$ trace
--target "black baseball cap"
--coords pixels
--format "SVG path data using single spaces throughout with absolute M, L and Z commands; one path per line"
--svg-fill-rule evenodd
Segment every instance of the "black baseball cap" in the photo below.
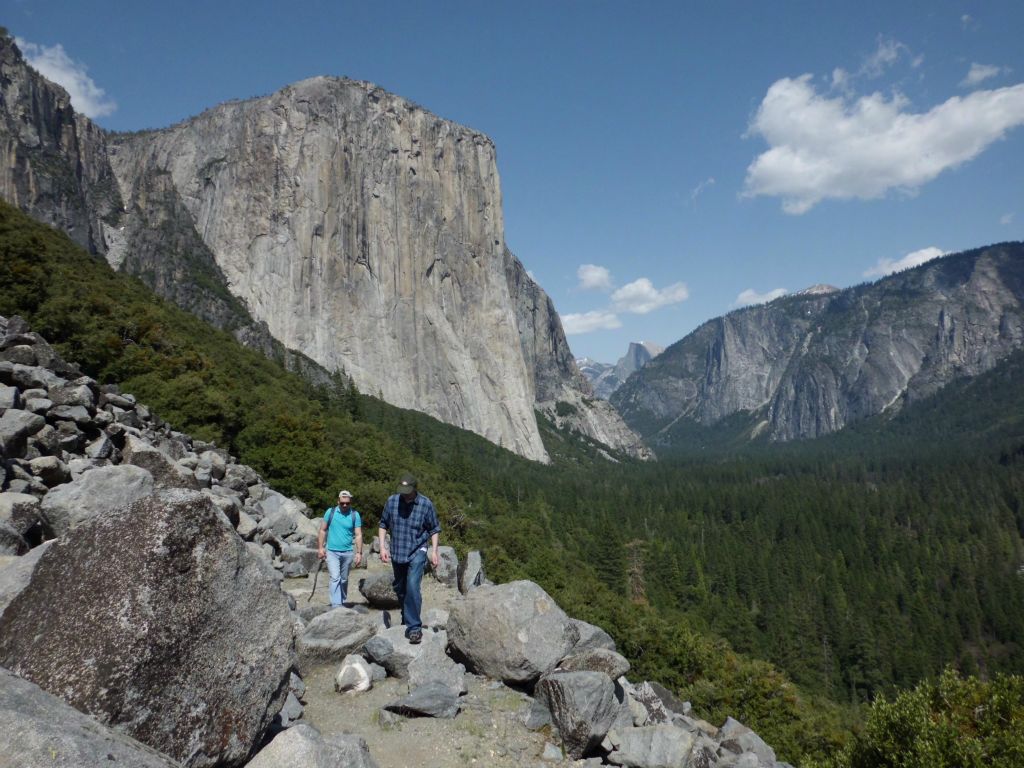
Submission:
M 404 473 L 399 482 L 398 493 L 403 495 L 416 492 L 417 488 L 417 480 L 411 473 Z

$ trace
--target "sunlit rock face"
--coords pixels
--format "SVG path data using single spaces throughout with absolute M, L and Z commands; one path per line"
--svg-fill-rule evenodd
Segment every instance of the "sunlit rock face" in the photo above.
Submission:
M 12 39 L 0 33 L 0 196 L 40 221 L 63 230 L 77 243 L 95 252 L 102 249 L 102 220 L 116 214 L 121 207 L 106 153 L 103 131 L 82 115 L 76 115 L 67 92 L 29 69 Z
M 546 458 L 533 416 L 533 397 L 503 270 L 504 239 L 500 191 L 493 144 L 483 135 L 449 122 L 367 83 L 315 77 L 261 99 L 224 104 L 170 129 L 116 139 L 112 161 L 125 199 L 135 200 L 148 180 L 165 174 L 232 291 L 281 343 L 303 352 L 328 369 L 344 369 L 362 390 L 472 430 L 529 458 Z

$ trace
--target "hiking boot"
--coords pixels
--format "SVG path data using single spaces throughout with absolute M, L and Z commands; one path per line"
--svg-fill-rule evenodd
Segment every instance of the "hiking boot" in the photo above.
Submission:
M 411 644 L 419 644 L 422 640 L 422 632 L 417 630 L 410 632 L 408 639 Z

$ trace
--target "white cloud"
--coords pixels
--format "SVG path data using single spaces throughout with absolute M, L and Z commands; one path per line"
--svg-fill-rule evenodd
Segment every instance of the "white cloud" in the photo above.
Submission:
M 1004 225 L 1004 226 L 1012 224 L 1014 217 L 1014 213 L 1010 212 L 1011 213 L 1007 213 L 1000 217 L 1000 224 Z
M 91 118 L 97 118 L 112 114 L 117 108 L 117 103 L 87 75 L 87 68 L 83 63 L 72 61 L 60 43 L 53 46 L 39 45 L 16 37 L 15 41 L 28 63 L 43 76 L 67 90 L 75 110 Z
M 739 307 L 767 303 L 787 294 L 787 289 L 782 288 L 778 288 L 764 293 L 758 293 L 752 289 L 747 289 L 741 292 L 735 300 L 734 305 Z
M 579 280 L 579 289 L 584 290 L 597 290 L 606 291 L 611 290 L 612 286 L 611 274 L 607 268 L 596 265 L 588 264 L 584 264 L 579 267 L 577 271 L 577 276 Z
M 884 276 L 918 266 L 946 254 L 946 252 L 936 247 L 932 246 L 912 252 L 897 260 L 882 258 L 871 268 L 864 272 L 863 276 L 867 278 Z
M 600 330 L 611 330 L 620 328 L 622 324 L 613 312 L 600 310 L 583 313 L 576 313 L 564 315 L 562 319 L 563 328 L 566 335 L 577 335 Z
M 748 166 L 743 196 L 781 196 L 783 209 L 790 214 L 803 214 L 824 199 L 876 199 L 895 189 L 911 194 L 944 171 L 970 161 L 1009 130 L 1024 123 L 1024 84 L 993 90 L 976 91 L 964 97 L 953 97 L 925 113 L 910 113 L 907 99 L 895 92 L 890 98 L 878 92 L 857 98 L 847 92 L 832 98 L 819 94 L 808 75 L 778 80 L 770 87 L 752 121 L 747 135 L 761 135 L 770 146 Z
M 694 204 L 701 193 L 707 188 L 715 185 L 716 182 L 714 177 L 709 177 L 702 181 L 691 191 L 690 198 L 690 205 Z
M 678 282 L 659 290 L 655 288 L 648 278 L 640 278 L 616 290 L 612 295 L 615 310 L 637 314 L 645 314 L 664 306 L 681 302 L 689 297 L 688 288 L 684 283 Z
M 973 87 L 988 79 L 998 76 L 1002 70 L 997 66 L 980 64 L 972 61 L 968 73 L 960 83 L 960 87 Z
M 886 39 L 879 37 L 877 50 L 867 57 L 862 66 L 860 73 L 869 77 L 880 77 L 886 69 L 896 64 L 900 57 L 901 53 L 909 53 L 909 48 L 904 44 L 892 39 Z M 916 59 L 912 66 L 918 66 L 920 61 Z
M 831 84 L 833 89 L 838 90 L 845 90 L 849 87 L 851 76 L 845 69 L 838 67 L 833 70 Z

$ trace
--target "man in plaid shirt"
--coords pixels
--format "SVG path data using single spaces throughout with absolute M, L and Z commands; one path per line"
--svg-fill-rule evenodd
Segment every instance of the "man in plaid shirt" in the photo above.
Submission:
M 398 492 L 387 499 L 380 521 L 379 536 L 382 563 L 391 562 L 394 576 L 393 586 L 402 608 L 402 623 L 406 626 L 405 635 L 413 645 L 422 641 L 421 607 L 422 603 L 421 582 L 428 555 L 426 541 L 430 540 L 430 561 L 435 569 L 439 561 L 438 544 L 441 527 L 433 503 L 425 496 L 418 493 L 416 477 L 406 473 L 400 480 Z M 391 534 L 390 552 L 385 537 L 386 530 Z

